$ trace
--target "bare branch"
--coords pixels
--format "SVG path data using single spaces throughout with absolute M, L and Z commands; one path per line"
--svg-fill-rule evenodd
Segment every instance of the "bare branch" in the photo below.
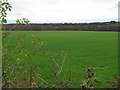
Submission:
M 43 82 L 49 85 L 51 85 L 49 83 L 44 80 L 34 71 L 33 71 L 38 78 Z
M 63 60 L 62 65 L 59 72 L 58 72 L 56 76 L 57 76 L 62 72 L 64 63 L 66 58 L 66 55 Z
M 74 82 L 72 81 L 65 86 L 62 88 L 66 88 Z
M 53 57 L 52 58 L 54 62 L 57 66 L 59 69 L 60 67 Z

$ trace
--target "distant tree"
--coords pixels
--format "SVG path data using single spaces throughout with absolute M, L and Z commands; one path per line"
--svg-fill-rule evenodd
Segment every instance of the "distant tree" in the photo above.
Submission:
M 112 24 L 117 22 L 115 21 L 110 21 L 111 24 L 112 22 Z

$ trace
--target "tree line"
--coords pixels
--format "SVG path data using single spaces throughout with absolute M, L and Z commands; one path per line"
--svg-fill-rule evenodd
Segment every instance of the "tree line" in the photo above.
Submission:
M 107 24 L 100 23 L 102 24 L 98 23 L 97 24 L 95 23 L 85 23 L 87 24 L 83 23 L 84 24 L 76 23 L 78 24 L 72 23 L 74 24 L 68 23 L 63 23 L 65 24 L 59 23 L 55 23 L 57 24 L 53 23 L 38 24 L 34 24 L 32 23 L 27 25 L 25 24 L 20 25 L 22 26 L 17 26 L 12 30 L 15 31 L 68 31 L 66 30 L 71 31 L 119 31 L 120 24 L 116 22 L 111 22 L 109 23 L 105 23 Z M 6 30 L 8 30 L 16 24 L 6 24 L 5 27 Z

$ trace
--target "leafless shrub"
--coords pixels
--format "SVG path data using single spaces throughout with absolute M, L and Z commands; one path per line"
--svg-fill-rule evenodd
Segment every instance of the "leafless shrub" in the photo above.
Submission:
M 112 87 L 113 88 L 120 88 L 120 77 L 116 75 L 117 76 L 114 76 L 115 81 L 114 79 L 113 82 L 109 80 L 107 80 L 107 84 L 108 82 Z
M 80 86 L 82 86 L 82 88 L 95 88 L 95 83 L 98 83 L 99 81 L 95 79 L 95 73 L 93 73 L 92 69 L 93 71 L 92 67 L 89 68 L 85 71 L 87 72 L 86 77 L 87 81 L 81 81 L 84 83 Z

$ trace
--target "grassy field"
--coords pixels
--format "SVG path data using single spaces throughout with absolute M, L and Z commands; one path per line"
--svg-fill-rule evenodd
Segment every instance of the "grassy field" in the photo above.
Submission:
M 82 80 L 85 80 L 86 78 L 86 69 L 92 66 L 94 69 L 93 71 L 95 72 L 97 80 L 99 80 L 99 83 L 95 85 L 98 87 L 109 87 L 110 85 L 105 82 L 108 80 L 112 80 L 114 79 L 114 75 L 117 75 L 118 71 L 118 33 L 116 32 L 101 32 L 83 31 L 14 31 L 10 33 L 10 37 L 12 41 L 10 42 L 15 43 L 20 39 L 18 39 L 18 35 L 21 33 L 26 35 L 25 40 L 25 47 L 28 47 L 30 44 L 31 40 L 31 36 L 33 35 L 40 38 L 40 42 L 41 41 L 48 44 L 44 48 L 40 50 L 46 52 L 56 55 L 60 54 L 61 55 L 67 55 L 66 58 L 64 65 L 64 70 L 62 71 L 66 74 L 67 78 L 69 76 L 69 72 L 71 72 L 71 80 L 74 80 L 74 82 L 71 86 L 71 87 L 78 88 L 80 87 L 80 84 L 82 84 Z M 39 72 L 42 78 L 49 82 L 54 82 L 53 79 L 54 78 L 53 75 L 50 70 L 51 65 L 50 62 L 51 58 L 48 56 L 40 53 L 38 54 L 33 53 L 33 54 L 30 55 L 33 57 L 34 61 L 28 60 L 28 64 L 33 66 L 38 74 Z M 57 62 L 61 63 L 62 58 L 60 57 L 56 57 Z M 4 39 L 3 41 L 3 45 L 5 43 Z M 20 68 L 17 70 L 20 71 Z M 60 79 L 63 80 L 64 78 Z

